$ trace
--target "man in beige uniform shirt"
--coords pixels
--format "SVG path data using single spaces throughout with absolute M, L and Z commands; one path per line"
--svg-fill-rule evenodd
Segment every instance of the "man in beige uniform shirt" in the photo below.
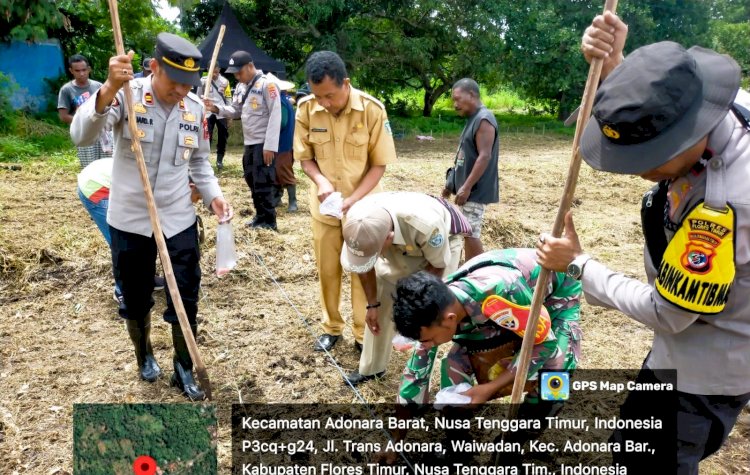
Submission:
M 306 75 L 312 94 L 299 102 L 296 117 L 294 140 L 294 157 L 300 161 L 302 169 L 315 185 L 311 187 L 310 206 L 315 254 L 319 276 L 324 332 L 315 343 L 314 350 L 319 351 L 332 349 L 345 327 L 339 308 L 340 302 L 342 270 L 339 261 L 343 240 L 340 219 L 320 214 L 319 206 L 329 195 L 337 191 L 343 195 L 343 213 L 347 212 L 351 206 L 372 191 L 380 191 L 379 181 L 385 170 L 386 165 L 395 161 L 396 152 L 385 108 L 377 99 L 351 86 L 344 63 L 338 55 L 329 51 L 320 51 L 311 55 L 306 64 Z M 358 277 L 352 274 L 353 331 L 357 348 L 361 349 L 367 300 Z
M 457 269 L 464 243 L 464 236 L 472 235 L 472 226 L 458 208 L 444 200 L 421 193 L 407 192 L 387 192 L 368 196 L 353 206 L 349 212 L 343 228 L 345 247 L 341 254 L 341 264 L 346 271 L 357 273 L 363 285 L 367 299 L 366 329 L 363 350 L 358 369 L 345 378 L 353 385 L 382 376 L 390 357 L 395 329 L 393 318 L 393 298 L 398 280 L 422 269 L 439 277 L 452 273 Z

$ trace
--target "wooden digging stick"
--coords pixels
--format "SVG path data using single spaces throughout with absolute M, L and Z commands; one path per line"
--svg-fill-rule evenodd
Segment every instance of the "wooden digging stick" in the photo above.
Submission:
M 207 78 L 202 99 L 208 99 L 211 89 L 213 74 L 215 68 L 219 53 L 222 43 L 226 28 L 224 24 L 222 24 L 218 35 L 211 60 Z
M 208 400 L 212 399 L 210 383 L 206 369 L 201 359 L 177 285 L 163 233 L 160 224 L 138 134 L 135 113 L 133 106 L 132 92 L 128 81 L 123 86 L 124 93 L 132 142 L 148 207 L 149 214 L 154 236 L 170 294 L 180 325 L 183 334 L 201 386 Z M 123 39 L 120 25 L 117 0 L 108 0 L 111 16 L 116 51 L 118 55 L 125 55 Z
M 575 191 L 581 163 L 579 148 L 581 136 L 592 111 L 593 103 L 600 77 L 603 64 L 603 60 L 595 57 L 591 63 L 582 99 L 580 112 L 578 116 L 572 151 L 572 156 L 563 194 L 552 230 L 552 236 L 560 238 L 564 225 L 564 218 L 570 208 Z M 511 397 L 510 418 L 515 418 L 527 378 L 527 374 L 539 316 L 550 273 L 549 269 L 541 268 L 535 287 L 528 322 L 521 349 Z M 615 12 L 618 0 L 606 0 L 604 11 Z

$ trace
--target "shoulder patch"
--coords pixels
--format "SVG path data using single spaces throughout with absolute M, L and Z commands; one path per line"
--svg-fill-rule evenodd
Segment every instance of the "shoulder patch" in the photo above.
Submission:
M 376 98 L 369 94 L 365 92 L 360 90 L 360 95 L 370 101 L 373 102 L 378 105 L 381 109 L 385 111 L 387 109 L 386 108 L 382 102 Z
M 432 233 L 428 241 L 428 244 L 432 247 L 436 248 L 442 246 L 445 240 L 444 236 L 440 233 L 438 229 L 435 229 Z
M 278 96 L 278 89 L 275 83 L 267 80 L 266 85 L 266 90 L 268 91 L 269 97 L 273 100 L 275 100 Z

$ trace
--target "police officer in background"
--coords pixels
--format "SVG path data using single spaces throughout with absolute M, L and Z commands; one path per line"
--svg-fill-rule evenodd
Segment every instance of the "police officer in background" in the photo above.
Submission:
M 220 118 L 213 112 L 207 113 L 207 120 L 209 136 L 209 142 L 213 142 L 213 134 L 215 125 L 218 131 L 216 150 L 217 155 L 216 164 L 218 170 L 223 170 L 223 158 L 225 154 L 227 141 L 229 133 L 227 118 Z M 232 96 L 230 85 L 228 80 L 220 74 L 220 70 L 217 66 L 213 72 L 213 76 L 210 82 L 210 92 L 209 97 L 213 103 L 227 105 L 231 102 Z M 197 90 L 196 94 L 201 98 L 204 94 L 209 77 L 205 76 L 201 78 L 201 85 Z
M 278 151 L 281 122 L 280 92 L 278 86 L 264 75 L 262 71 L 255 68 L 252 57 L 248 52 L 240 50 L 231 55 L 226 73 L 233 73 L 238 81 L 233 100 L 230 104 L 224 105 L 207 98 L 204 102 L 207 110 L 216 114 L 221 118 L 241 118 L 244 138 L 243 173 L 251 193 L 257 216 L 250 222 L 250 227 L 277 230 L 275 207 L 273 205 L 273 196 L 275 189 L 275 172 L 274 157 Z
M 157 37 L 155 56 L 151 63 L 152 76 L 140 79 L 133 79 L 132 54 L 115 56 L 110 59 L 108 77 L 93 99 L 86 102 L 75 116 L 71 129 L 72 140 L 79 146 L 93 142 L 105 127 L 113 129 L 115 138 L 114 161 L 108 218 L 112 241 L 111 248 L 115 278 L 121 282 L 124 304 L 119 310 L 134 345 L 141 379 L 154 382 L 162 372 L 154 357 L 150 339 L 150 310 L 154 302 L 151 296 L 157 249 L 133 149 L 122 87 L 130 80 L 138 134 L 178 287 L 193 333 L 197 335 L 196 315 L 201 273 L 195 210 L 192 204 L 188 173 L 207 205 L 222 223 L 232 218 L 232 208 L 222 195 L 209 161 L 209 143 L 202 103 L 196 95 L 189 93 L 191 87 L 199 84 L 199 50 L 187 40 L 169 33 L 160 33 Z M 169 292 L 163 319 L 172 325 L 174 374 L 171 381 L 192 400 L 204 399 L 205 395 L 192 377 L 192 363 Z

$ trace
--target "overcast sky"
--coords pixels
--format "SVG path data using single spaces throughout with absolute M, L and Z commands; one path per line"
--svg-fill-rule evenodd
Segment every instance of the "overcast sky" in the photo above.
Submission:
M 159 0 L 157 10 L 161 16 L 171 22 L 175 21 L 179 14 L 179 8 L 169 6 L 168 0 Z

